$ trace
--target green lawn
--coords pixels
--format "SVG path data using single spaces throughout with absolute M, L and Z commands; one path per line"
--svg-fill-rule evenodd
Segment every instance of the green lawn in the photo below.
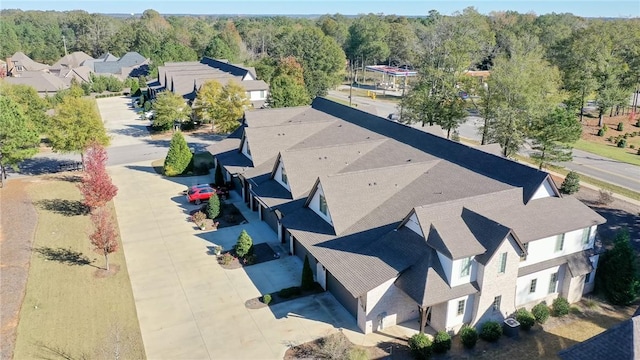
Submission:
M 145 355 L 132 292 L 124 255 L 122 249 L 110 256 L 111 267 L 119 269 L 116 273 L 105 277 L 100 275 L 104 266 L 104 258 L 93 251 L 87 235 L 90 229 L 89 216 L 79 213 L 81 197 L 75 183 L 56 179 L 31 184 L 28 191 L 36 207 L 38 218 L 25 296 L 20 315 L 14 355 L 14 359 L 47 359 L 114 358 L 115 337 L 120 337 L 120 358 L 131 359 L 144 359 Z
M 611 144 L 600 144 L 580 139 L 574 144 L 574 148 L 596 154 L 605 157 L 619 161 L 640 166 L 640 155 L 636 155 L 637 149 L 631 149 L 627 148 L 623 149 Z

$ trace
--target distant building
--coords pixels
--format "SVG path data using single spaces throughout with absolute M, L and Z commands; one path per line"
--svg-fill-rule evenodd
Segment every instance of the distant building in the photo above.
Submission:
M 244 88 L 251 103 L 254 108 L 260 108 L 265 104 L 270 86 L 262 80 L 258 80 L 254 68 L 231 64 L 225 61 L 204 57 L 200 62 L 168 62 L 158 68 L 158 79 L 148 84 L 152 98 L 160 91 L 170 91 L 180 95 L 190 102 L 196 98 L 197 92 L 206 81 L 214 80 L 225 86 L 229 81 L 234 81 Z
M 112 75 L 118 77 L 121 81 L 129 77 L 148 76 L 150 60 L 136 52 L 128 52 L 120 58 L 119 58 L 109 53 L 104 54 L 97 59 L 89 59 L 83 62 L 82 65 L 90 67 L 92 71 L 99 75 Z

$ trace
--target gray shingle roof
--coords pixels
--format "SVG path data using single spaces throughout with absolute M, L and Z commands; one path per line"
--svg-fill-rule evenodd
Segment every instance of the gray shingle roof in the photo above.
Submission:
M 42 93 L 49 93 L 53 94 L 60 90 L 69 88 L 70 82 L 65 81 L 65 79 L 56 76 L 52 74 L 40 71 L 25 71 L 19 73 L 20 77 L 8 77 L 4 78 L 5 82 L 13 84 L 20 84 L 30 86 L 36 89 L 37 92 Z
M 558 355 L 562 360 L 631 360 L 640 358 L 640 316 L 635 316 L 593 337 L 559 352 Z
M 424 132 L 321 99 L 316 99 L 311 107 L 260 110 L 246 113 L 245 131 L 256 167 L 248 171 L 257 196 L 265 196 L 264 203 L 282 210 L 283 224 L 300 243 L 338 279 L 352 295 L 357 296 L 393 278 L 414 264 L 422 253 L 430 249 L 426 241 L 408 229 L 398 226 L 412 209 L 421 207 L 436 231 L 440 242 L 439 248 L 453 257 L 475 254 L 478 261 L 487 261 L 512 230 L 516 240 L 529 241 L 542 238 L 546 232 L 556 234 L 589 226 L 604 220 L 573 198 L 530 199 L 547 177 L 546 173 Z M 335 229 L 305 206 L 305 182 L 316 177 L 325 191 L 329 212 L 334 220 Z M 286 201 L 283 187 L 270 178 L 277 154 L 281 154 L 296 200 Z M 465 287 L 446 290 L 446 297 L 476 291 L 472 284 Z M 349 153 L 362 144 L 373 147 L 349 162 Z M 322 168 L 314 164 L 319 156 L 323 162 L 326 153 L 327 168 Z M 440 212 L 452 213 L 451 221 L 436 215 Z M 410 244 L 411 254 L 398 250 L 405 244 Z M 294 133 L 297 139 L 285 140 Z M 345 149 L 343 154 L 335 149 Z
M 424 307 L 433 305 L 459 297 L 476 293 L 478 292 L 478 285 L 474 282 L 465 284 L 454 287 L 450 287 L 435 250 L 431 249 L 430 251 L 426 251 L 420 259 L 407 270 L 401 274 L 395 282 L 396 286 L 402 290 L 420 305 Z
M 364 216 L 380 206 L 385 202 L 435 165 L 437 161 L 422 163 L 411 163 L 399 166 L 374 169 L 319 177 L 336 234 L 341 234 Z
M 51 66 L 52 70 L 56 69 L 60 69 L 64 67 L 69 68 L 76 68 L 81 66 L 85 61 L 90 60 L 95 60 L 91 56 L 81 51 L 77 51 L 63 57 Z
M 572 277 L 582 276 L 593 271 L 593 266 L 589 258 L 585 252 L 578 252 L 567 256 L 567 261 L 568 267 Z
M 10 57 L 11 61 L 15 63 L 15 65 L 19 65 L 23 67 L 25 71 L 39 71 L 48 69 L 50 67 L 49 65 L 36 62 L 22 52 L 16 52 Z M 11 68 L 10 63 L 8 68 Z
M 108 57 L 99 61 L 94 61 L 93 64 L 94 71 L 99 74 L 120 74 L 123 68 L 134 67 L 146 64 L 148 60 L 138 53 L 136 52 L 128 52 L 116 61 L 108 60 L 111 58 Z

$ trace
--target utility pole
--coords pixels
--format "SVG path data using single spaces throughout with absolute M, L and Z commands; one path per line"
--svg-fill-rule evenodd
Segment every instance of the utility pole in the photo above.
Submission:
M 64 35 L 62 37 L 63 41 L 65 56 L 69 55 L 68 54 L 66 44 L 66 39 Z
M 354 64 L 350 63 L 350 79 L 349 98 L 349 106 L 352 107 L 352 96 L 353 78 L 353 65 Z
M 405 72 L 404 80 L 400 106 L 400 112 L 399 116 L 398 121 L 402 121 L 403 111 L 403 102 L 405 94 L 407 83 L 408 72 Z

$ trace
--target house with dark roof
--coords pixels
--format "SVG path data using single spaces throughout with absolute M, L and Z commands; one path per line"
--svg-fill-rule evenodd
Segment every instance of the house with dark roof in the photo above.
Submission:
M 256 110 L 245 114 L 244 125 L 222 141 L 208 147 L 225 177 L 253 210 L 271 227 L 289 251 L 302 259 L 308 256 L 317 282 L 340 302 L 356 320 L 361 330 L 366 333 L 411 320 L 420 321 L 421 326 L 455 333 L 465 324 L 478 324 L 488 320 L 503 320 L 521 307 L 530 308 L 543 301 L 549 302 L 561 295 L 573 303 L 592 290 L 599 255 L 594 249 L 596 228 L 606 220 L 573 197 L 563 197 L 547 173 L 480 150 L 318 97 L 312 105 L 292 108 Z
M 640 308 L 638 308 L 631 319 L 626 320 L 615 326 L 593 337 L 572 346 L 559 352 L 558 355 L 562 360 L 629 360 L 640 359 Z
M 198 62 L 168 62 L 158 68 L 158 79 L 149 83 L 149 89 L 153 98 L 160 91 L 170 91 L 180 95 L 190 102 L 196 98 L 197 92 L 205 82 L 214 80 L 224 85 L 233 80 L 245 89 L 248 98 L 254 108 L 260 108 L 266 103 L 269 87 L 264 81 L 258 80 L 254 68 L 235 64 L 231 64 L 225 61 L 204 57 Z
M 118 77 L 121 81 L 129 77 L 138 77 L 144 75 L 148 75 L 150 59 L 146 58 L 137 52 L 127 52 L 126 54 L 119 58 L 109 53 L 104 54 L 97 59 L 88 59 L 82 62 L 82 65 L 91 68 L 93 72 L 99 75 L 112 75 Z

